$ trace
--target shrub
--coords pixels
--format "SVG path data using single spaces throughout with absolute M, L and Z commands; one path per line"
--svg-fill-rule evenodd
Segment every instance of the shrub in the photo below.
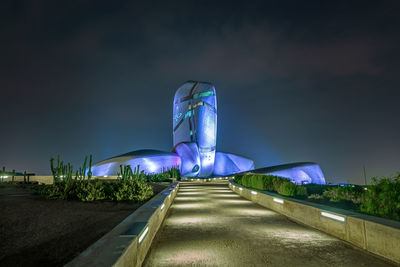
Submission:
M 372 215 L 376 215 L 396 220 L 400 220 L 400 172 L 393 177 L 381 178 L 383 179 L 372 178 L 372 185 L 368 187 L 364 194 L 364 202 L 361 204 L 360 209 L 361 211 Z
M 99 200 L 103 200 L 106 199 L 105 189 L 104 182 L 102 182 L 97 180 L 95 181 L 84 181 L 80 182 L 80 183 L 76 190 L 76 197 L 80 200 L 84 202 L 91 201 Z
M 310 199 L 324 199 L 324 197 L 322 195 L 318 194 L 311 194 L 307 197 Z
M 284 181 L 280 186 L 280 191 L 279 193 L 286 196 L 297 197 L 295 196 L 299 197 L 306 196 L 307 194 L 307 190 L 305 187 L 297 185 L 289 181 Z
M 295 196 L 296 194 L 296 185 L 290 182 L 285 182 L 280 185 L 280 189 L 279 193 L 286 196 Z
M 324 191 L 325 191 L 332 188 L 336 188 L 337 186 L 328 185 L 324 185 L 311 183 L 309 184 L 302 185 L 306 188 L 309 195 L 315 194 L 322 195 Z
M 132 201 L 141 202 L 150 198 L 153 194 L 153 188 L 143 181 L 135 180 L 117 180 L 116 182 L 112 182 L 96 180 L 73 180 L 69 181 L 60 181 L 56 182 L 52 185 L 40 185 L 35 188 L 36 193 L 44 196 L 49 199 L 79 200 L 86 202 L 100 200 L 127 201 Z
M 349 201 L 357 205 L 361 204 L 362 203 L 364 198 L 363 193 L 364 195 L 363 188 L 360 186 L 348 186 L 350 187 L 334 186 L 336 187 L 332 187 L 327 190 L 323 192 L 322 196 L 328 199 L 333 202 L 348 201 Z
M 239 184 L 242 184 L 242 179 L 244 175 L 242 174 L 238 174 L 234 176 L 234 181 Z
M 122 181 L 114 184 L 112 192 L 110 198 L 115 201 L 124 201 L 124 200 L 141 202 L 149 198 L 153 195 L 153 190 L 151 186 L 141 181 L 135 180 L 128 180 L 126 181 Z
M 234 178 L 235 182 L 244 186 L 265 191 L 265 190 L 278 192 L 280 194 L 288 196 L 307 196 L 307 190 L 304 186 L 299 186 L 289 181 L 288 179 L 271 175 L 255 174 L 246 174 L 244 175 L 235 175 Z
M 307 188 L 303 186 L 296 185 L 296 196 L 301 197 L 306 197 L 308 195 Z

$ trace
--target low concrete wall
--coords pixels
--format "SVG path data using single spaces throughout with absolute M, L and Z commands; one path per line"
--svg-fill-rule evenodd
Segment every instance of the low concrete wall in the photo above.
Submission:
M 54 181 L 53 176 L 39 176 L 33 175 L 35 176 L 30 176 L 29 179 L 30 182 L 37 182 L 40 184 L 53 184 Z M 14 181 L 17 182 L 24 182 L 24 176 L 14 176 Z M 7 182 L 11 182 L 13 177 L 9 176 L 7 178 L 3 178 L 2 181 Z
M 400 264 L 400 223 L 395 221 L 389 220 L 325 206 L 285 197 L 277 194 L 250 189 L 237 184 L 231 180 L 229 184 L 230 189 L 243 197 L 252 201 L 262 206 L 282 214 L 298 222 L 312 227 L 344 240 L 368 251 Z
M 151 245 L 152 241 L 163 221 L 171 204 L 177 193 L 179 184 L 175 183 L 154 197 L 134 212 L 112 230 L 70 262 L 65 266 L 141 266 Z
M 35 176 L 30 176 L 29 179 L 30 182 L 37 182 L 40 184 L 52 184 L 54 183 L 54 179 L 53 176 L 39 176 L 33 175 Z M 117 180 L 118 178 L 118 176 L 92 176 L 92 179 L 107 180 Z M 24 180 L 24 176 L 14 176 L 14 181 L 17 182 L 23 182 Z M 11 182 L 12 180 L 12 176 L 8 176 L 7 178 L 2 178 L 2 181 L 7 182 Z M 75 175 L 73 175 L 73 178 L 75 178 Z M 87 179 L 87 178 L 88 177 L 84 178 Z

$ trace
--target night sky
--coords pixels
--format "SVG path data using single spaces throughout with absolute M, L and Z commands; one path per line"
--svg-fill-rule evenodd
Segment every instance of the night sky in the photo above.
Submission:
M 364 183 L 363 164 L 368 177 L 390 175 L 400 170 L 400 51 L 400 1 L 270 1 L 244 1 L 241 5 L 229 1 L 144 1 L 136 3 L 132 1 L 0 1 L 0 96 L 1 102 L 0 165 L 9 169 L 26 170 L 40 174 L 49 174 L 49 157 L 58 155 L 75 165 L 82 162 L 85 155 L 93 154 L 95 161 L 134 150 L 147 148 L 168 151 L 172 148 L 172 103 L 175 90 L 186 80 L 210 81 L 215 85 L 218 99 L 218 137 L 217 150 L 241 154 L 254 159 L 257 167 L 300 161 L 314 161 L 320 163 L 328 181 Z

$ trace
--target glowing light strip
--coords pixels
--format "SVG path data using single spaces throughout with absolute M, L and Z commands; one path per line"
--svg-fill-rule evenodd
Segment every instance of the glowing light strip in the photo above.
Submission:
M 163 210 L 165 206 L 164 202 L 161 206 L 161 210 Z
M 140 244 L 146 235 L 149 229 L 148 226 L 147 226 L 143 233 L 140 235 L 138 242 Z
M 254 191 L 250 192 L 254 195 L 257 195 L 257 192 Z
M 274 196 L 273 201 L 281 204 L 285 203 L 284 202 L 284 200 L 279 198 L 275 198 Z
M 330 218 L 338 221 L 345 222 L 345 217 L 339 216 L 331 213 L 325 212 L 321 212 L 321 214 L 322 216 Z

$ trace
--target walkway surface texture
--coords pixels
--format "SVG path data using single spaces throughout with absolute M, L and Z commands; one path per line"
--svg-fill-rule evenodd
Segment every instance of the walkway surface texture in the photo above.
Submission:
M 181 183 L 181 186 L 167 217 L 155 238 L 143 266 L 390 266 L 392 265 L 374 256 L 326 234 L 291 221 L 284 216 L 253 203 L 239 196 L 230 190 L 227 183 Z

